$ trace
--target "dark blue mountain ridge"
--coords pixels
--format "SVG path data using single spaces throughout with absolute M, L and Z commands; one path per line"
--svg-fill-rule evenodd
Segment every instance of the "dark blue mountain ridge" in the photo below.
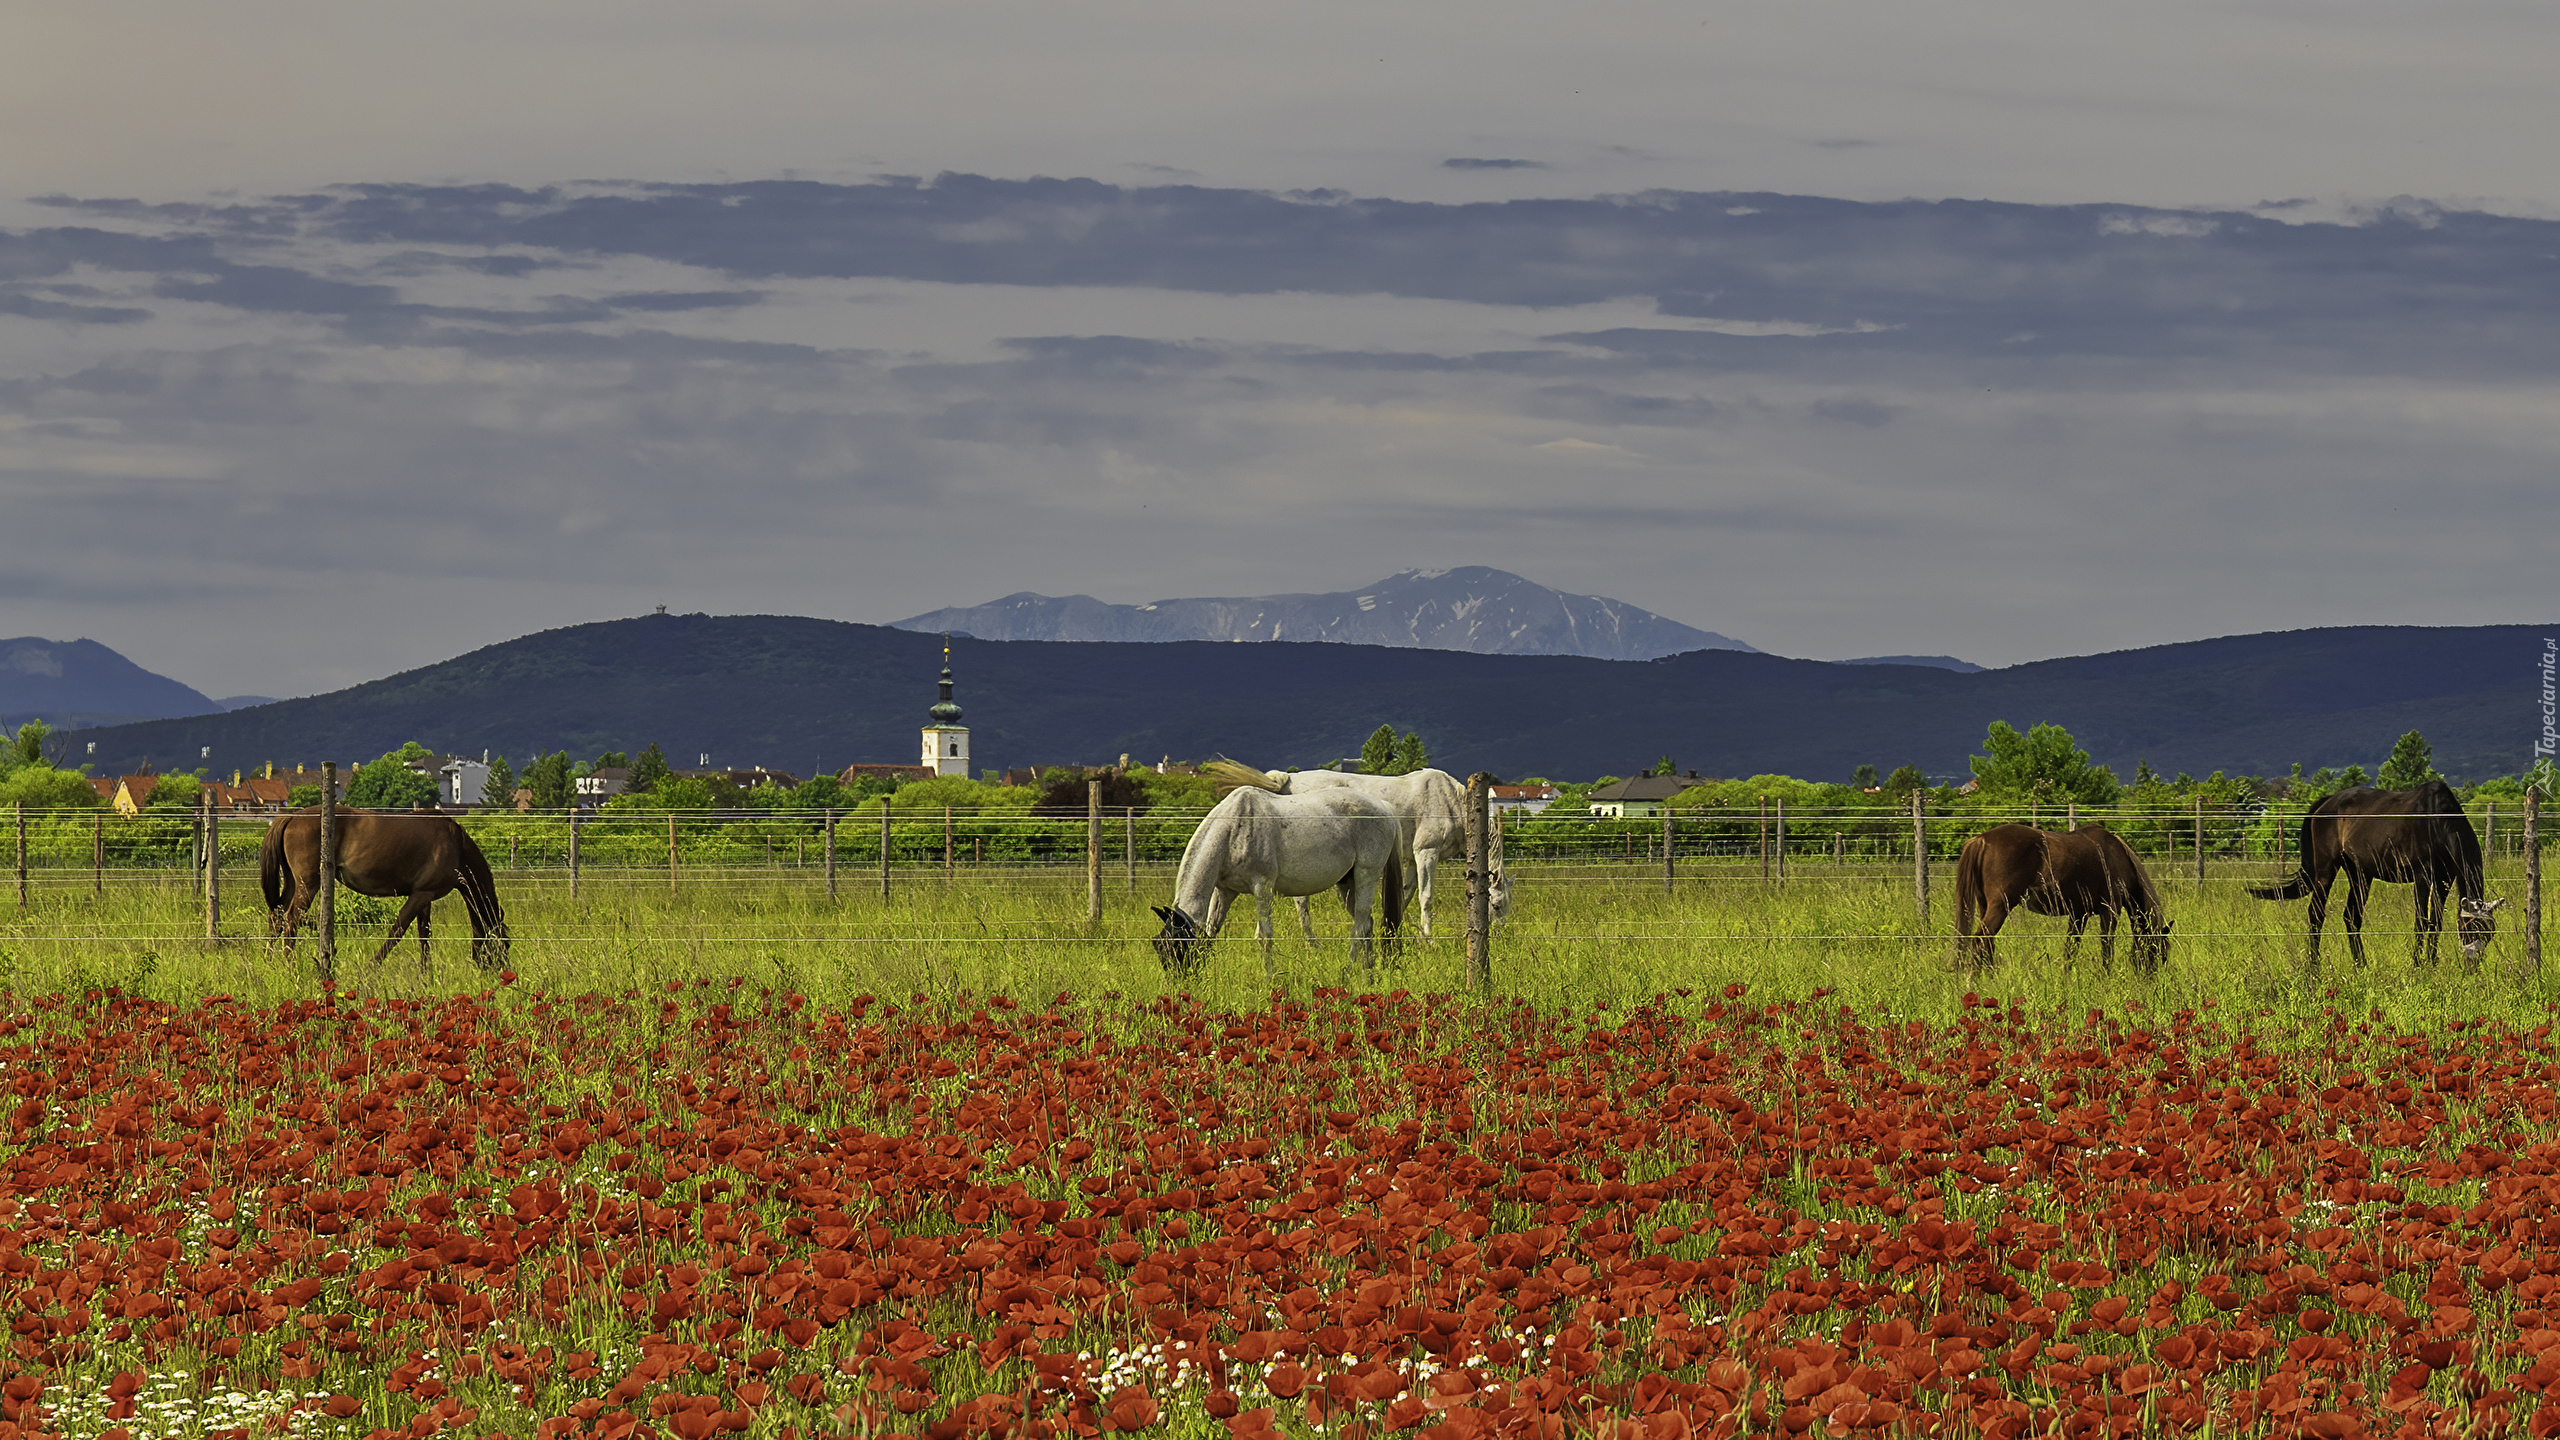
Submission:
M 217 712 L 224 707 L 198 691 L 139 666 L 106 645 L 87 639 L 58 641 L 32 636 L 0 639 L 0 719 L 12 729 L 26 719 L 40 717 L 58 729 Z
M 1227 754 L 1267 766 L 1322 764 L 1349 753 L 1380 723 L 1421 732 L 1443 769 L 1576 778 L 1635 772 L 1664 754 L 1708 774 L 1782 773 L 1843 780 L 1862 762 L 1960 775 L 1991 721 L 2060 723 L 2122 776 L 2140 759 L 2163 771 L 2283 774 L 2290 764 L 2376 767 L 2402 731 L 2423 730 L 2445 772 L 2461 780 L 2522 769 L 2539 726 L 2537 657 L 2550 626 L 2336 628 L 2225 637 L 1965 673 L 1913 664 L 1856 666 L 1718 649 L 1638 662 L 1321 643 L 956 641 L 952 661 L 980 765 L 1001 767 Z M 193 764 L 207 745 L 216 768 L 370 758 L 411 739 L 447 752 L 566 750 L 576 757 L 661 743 L 670 757 L 794 770 L 911 759 L 942 660 L 939 636 L 886 627 L 786 616 L 655 615 L 548 630 L 334 693 L 232 711 L 86 731 L 100 771 Z

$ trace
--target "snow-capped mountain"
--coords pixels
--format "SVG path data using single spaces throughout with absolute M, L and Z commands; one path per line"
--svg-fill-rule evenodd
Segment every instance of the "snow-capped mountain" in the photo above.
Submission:
M 1252 597 L 1167 599 L 1141 605 L 1110 604 L 1081 594 L 1056 598 L 1023 591 L 985 604 L 941 609 L 894 622 L 895 628 L 933 632 L 947 631 L 992 640 L 1136 641 L 1307 641 L 1439 649 L 1498 654 L 1566 654 L 1634 661 L 1701 649 L 1754 651 L 1754 647 L 1721 634 L 1699 630 L 1612 598 L 1559 592 L 1504 571 L 1472 565 L 1455 569 L 1404 571 L 1358 591 Z

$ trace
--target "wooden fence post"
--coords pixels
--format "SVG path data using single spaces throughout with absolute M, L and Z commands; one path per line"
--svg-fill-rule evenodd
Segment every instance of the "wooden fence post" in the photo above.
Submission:
M 199 791 L 205 838 L 205 849 L 203 878 L 205 939 L 212 940 L 218 938 L 218 925 L 220 890 L 219 821 L 214 811 L 212 790 L 209 785 Z
M 337 782 L 335 761 L 324 761 L 322 767 L 323 784 L 320 800 L 320 851 L 318 879 L 320 970 L 330 1004 L 335 1005 L 338 993 L 336 970 L 335 897 L 337 858 Z
M 1764 794 L 1759 797 L 1758 848 L 1761 876 L 1764 881 L 1771 879 L 1770 831 L 1769 827 L 1770 797 Z
M 16 843 L 16 885 L 18 906 L 22 910 L 28 907 L 29 899 L 28 833 L 23 800 L 14 803 Z
M 2199 794 L 2194 801 L 2194 825 L 2193 832 L 2195 881 L 2199 888 L 2203 886 L 2205 879 L 2204 800 Z
M 888 796 L 883 795 L 880 816 L 879 888 L 881 900 L 885 903 L 890 899 L 890 880 L 892 805 Z
M 104 838 L 103 811 L 93 817 L 93 844 L 92 851 L 93 873 L 93 894 L 95 898 L 103 899 L 104 890 L 103 879 L 105 853 Z
M 1783 796 L 1775 801 L 1775 825 L 1774 832 L 1775 872 L 1777 880 L 1784 881 L 1786 873 L 1786 820 Z
M 824 861 L 827 895 L 831 903 L 838 899 L 837 857 L 835 839 L 837 812 L 830 808 L 824 811 L 823 827 Z
M 2529 784 L 2526 791 L 2523 841 L 2525 857 L 2526 891 L 2524 905 L 2525 944 L 2527 959 L 2532 970 L 2538 974 L 2542 959 L 2541 926 L 2541 873 L 2539 832 L 2540 786 Z
M 679 854 L 677 816 L 671 811 L 668 817 L 668 829 L 667 840 L 669 881 L 671 897 L 678 893 L 678 876 Z
M 1836 866 L 1845 864 L 1845 832 L 1835 829 L 1833 848 L 1833 859 Z
M 1924 798 L 1923 792 L 1915 789 L 1912 796 L 1912 817 L 1915 852 L 1914 870 L 1917 911 L 1921 923 L 1925 928 L 1929 919 L 1930 900 L 1929 887 L 1929 868 Z
M 2076 810 L 2076 801 L 2066 805 L 2066 831 L 2076 831 L 2077 827 Z
M 1088 889 L 1088 923 L 1098 923 L 1102 916 L 1101 865 L 1101 806 L 1102 782 L 1098 779 L 1088 780 L 1087 851 Z
M 1674 894 L 1676 848 L 1675 816 L 1673 808 L 1666 804 L 1662 811 L 1662 833 L 1661 838 L 1664 894 L 1668 897 Z
M 1491 993 L 1489 792 L 1493 777 L 1479 770 L 1468 778 L 1465 816 L 1467 852 L 1466 956 L 1469 979 L 1481 994 Z M 1665 864 L 1666 888 L 1670 880 L 1669 811 L 1665 810 L 1666 843 Z
M 2495 800 L 2486 801 L 2485 817 L 2484 854 L 2493 860 L 2497 852 L 2497 808 Z
M 570 898 L 574 901 L 579 898 L 581 889 L 580 820 L 579 813 L 573 804 L 566 812 L 567 832 L 567 859 Z

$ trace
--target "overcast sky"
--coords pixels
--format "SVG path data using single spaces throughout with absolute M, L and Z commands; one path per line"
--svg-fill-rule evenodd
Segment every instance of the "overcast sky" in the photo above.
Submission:
M 2340 623 L 2479 623 L 2554 620 L 2549 537 L 2560 530 L 2560 86 L 2560 9 L 2534 4 L 1079 5 L 668 6 L 86 4 L 14 18 L 0 71 L 0 635 L 88 636 L 213 695 L 315 693 L 551 626 L 670 608 L 884 620 L 1023 590 L 1117 600 L 1351 588 L 1405 568 L 1490 564 L 1800 656 L 1942 651 L 1993 664 L 2238 632 Z

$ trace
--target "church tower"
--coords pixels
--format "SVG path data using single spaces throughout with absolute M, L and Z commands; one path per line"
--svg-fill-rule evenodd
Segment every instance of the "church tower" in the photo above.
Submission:
M 931 721 L 921 730 L 921 764 L 937 776 L 955 775 L 966 778 L 970 773 L 969 730 L 961 724 L 962 710 L 953 697 L 953 676 L 949 661 L 949 638 L 946 634 L 944 648 L 944 666 L 940 675 L 940 699 L 930 710 Z

